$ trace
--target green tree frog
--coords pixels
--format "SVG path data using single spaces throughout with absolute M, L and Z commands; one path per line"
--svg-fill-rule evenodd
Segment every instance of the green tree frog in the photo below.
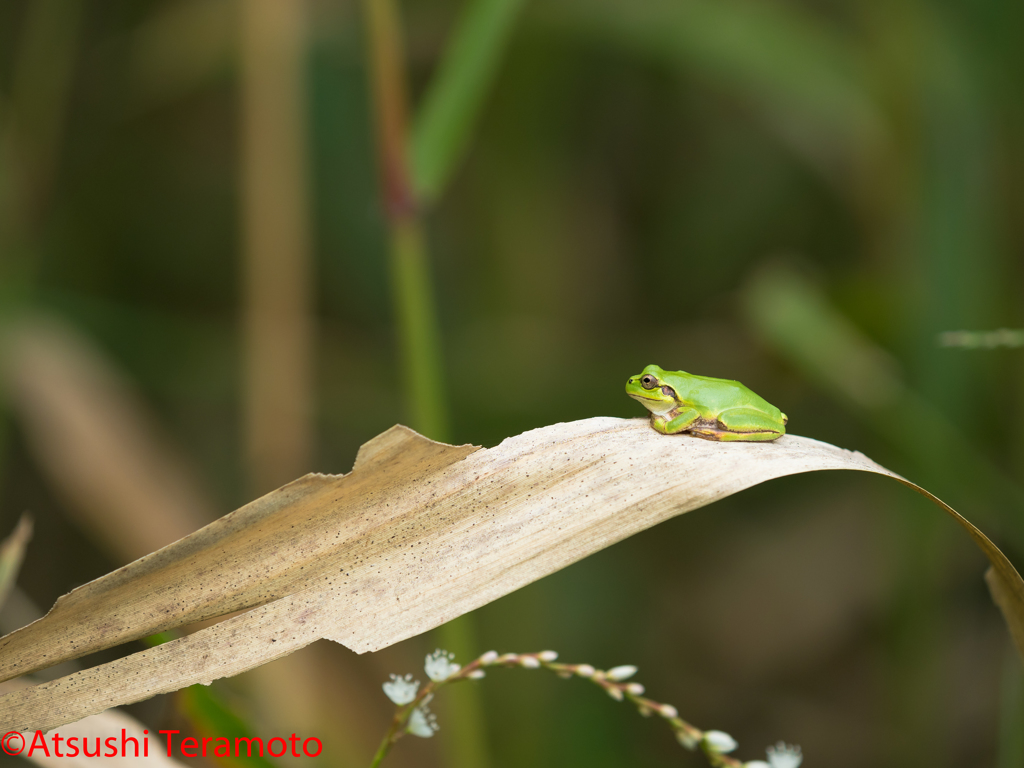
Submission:
M 650 412 L 651 427 L 664 434 L 688 433 L 702 438 L 720 441 L 772 441 L 783 435 L 788 418 L 778 409 L 737 381 L 692 375 L 681 371 L 665 371 L 656 365 L 648 365 L 642 373 L 627 379 L 626 393 L 643 404 Z

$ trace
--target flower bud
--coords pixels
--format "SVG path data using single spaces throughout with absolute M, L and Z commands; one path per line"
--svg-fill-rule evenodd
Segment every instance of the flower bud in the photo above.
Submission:
M 616 681 L 621 681 L 633 676 L 638 671 L 636 666 L 630 665 L 621 665 L 608 670 L 607 675 L 608 678 Z
M 716 730 L 704 732 L 703 743 L 711 750 L 718 753 L 727 753 L 736 749 L 738 745 L 734 738 L 727 733 Z

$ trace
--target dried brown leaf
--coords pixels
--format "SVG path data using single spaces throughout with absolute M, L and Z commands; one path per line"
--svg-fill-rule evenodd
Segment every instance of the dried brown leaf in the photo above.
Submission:
M 308 475 L 241 508 L 184 539 L 63 596 L 45 618 L 0 640 L 0 672 L 5 679 L 164 629 L 246 608 L 251 610 L 177 641 L 0 698 L 0 721 L 6 729 L 50 728 L 111 707 L 241 672 L 280 657 L 323 637 L 360 652 L 377 650 L 440 625 L 659 522 L 772 478 L 816 470 L 847 469 L 887 475 L 927 496 L 959 521 L 989 558 L 1003 588 L 1000 605 L 1011 624 L 1024 618 L 1024 583 L 1009 561 L 981 532 L 937 498 L 858 453 L 790 434 L 772 443 L 719 443 L 655 433 L 644 419 L 626 420 L 602 417 L 541 428 L 510 438 L 492 449 L 437 444 L 404 427 L 396 426 L 362 446 L 352 473 L 342 476 Z

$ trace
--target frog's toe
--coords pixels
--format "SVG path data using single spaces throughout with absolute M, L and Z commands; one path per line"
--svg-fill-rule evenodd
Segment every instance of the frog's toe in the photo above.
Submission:
M 721 432 L 717 437 L 711 438 L 724 442 L 736 441 L 749 442 L 765 442 L 775 440 L 783 436 L 784 432 L 780 431 L 760 431 L 756 432 Z

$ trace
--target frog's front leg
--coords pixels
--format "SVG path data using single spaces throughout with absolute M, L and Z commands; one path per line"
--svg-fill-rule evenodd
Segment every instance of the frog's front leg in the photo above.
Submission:
M 654 429 L 663 434 L 676 434 L 687 430 L 701 417 L 697 409 L 689 408 L 681 410 L 673 410 L 666 414 L 652 414 L 651 418 Z M 671 416 L 671 418 L 666 418 L 666 416 Z

